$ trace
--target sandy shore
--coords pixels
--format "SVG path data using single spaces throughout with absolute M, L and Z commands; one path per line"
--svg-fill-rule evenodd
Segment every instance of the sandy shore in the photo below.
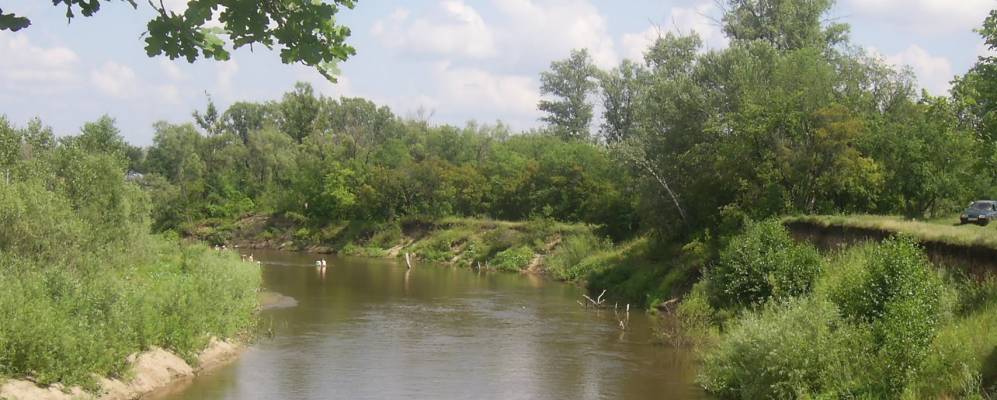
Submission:
M 191 366 L 178 356 L 160 348 L 153 348 L 147 351 L 129 356 L 128 360 L 130 365 L 129 378 L 124 380 L 103 378 L 98 379 L 101 389 L 98 393 L 88 393 L 77 387 L 66 388 L 57 384 L 42 388 L 29 380 L 6 380 L 0 387 L 0 398 L 14 400 L 66 400 L 75 399 L 126 400 L 135 399 L 168 387 L 177 382 L 190 379 L 200 373 L 222 365 L 235 359 L 244 346 L 212 338 L 206 349 L 199 354 L 197 367 Z

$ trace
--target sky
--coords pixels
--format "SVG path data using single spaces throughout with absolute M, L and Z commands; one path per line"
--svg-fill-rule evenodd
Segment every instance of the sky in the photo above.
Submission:
M 18 32 L 0 31 L 0 113 L 20 127 L 36 116 L 60 135 L 77 134 L 82 124 L 106 114 L 115 119 L 124 138 L 135 145 L 151 145 L 154 121 L 190 122 L 191 111 L 205 108 L 208 94 L 222 108 L 233 102 L 277 99 L 298 81 L 310 82 L 323 96 L 363 97 L 390 107 L 398 115 L 428 117 L 431 122 L 462 125 L 468 121 L 491 123 L 501 120 L 517 130 L 539 127 L 539 75 L 552 61 L 565 58 L 574 48 L 588 48 L 598 66 L 609 69 L 624 59 L 642 59 L 642 53 L 659 33 L 696 31 L 711 50 L 728 45 L 717 23 L 718 9 L 714 0 L 421 0 L 407 1 L 359 0 L 356 9 L 343 11 L 336 20 L 352 29 L 351 43 L 358 53 L 340 66 L 342 74 L 334 85 L 306 66 L 282 64 L 276 52 L 261 48 L 236 50 L 229 62 L 172 60 L 146 57 L 141 36 L 152 13 L 150 5 L 140 1 L 137 11 L 125 2 L 106 2 L 96 16 L 65 21 L 65 9 L 44 1 L 14 2 L 3 10 L 32 18 L 32 26 Z M 952 78 L 965 72 L 987 49 L 974 30 L 997 4 L 997 0 L 838 0 L 830 17 L 851 25 L 851 40 L 899 67 L 911 67 L 923 88 L 934 94 L 946 94 Z M 186 0 L 164 0 L 169 9 L 184 10 Z

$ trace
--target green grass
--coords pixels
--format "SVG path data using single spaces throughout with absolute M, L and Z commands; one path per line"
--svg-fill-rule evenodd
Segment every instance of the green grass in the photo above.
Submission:
M 92 373 L 101 376 L 122 376 L 129 354 L 157 346 L 173 351 L 192 363 L 211 337 L 230 338 L 247 330 L 254 322 L 260 276 L 258 267 L 241 261 L 234 253 L 221 253 L 200 245 L 178 247 L 176 242 L 157 237 L 138 238 L 127 249 L 110 254 L 90 253 L 79 256 L 74 267 L 47 264 L 8 253 L 0 256 L 0 345 L 0 376 L 15 377 L 30 376 L 41 385 L 59 382 L 69 385 L 79 384 L 95 389 Z
M 896 216 L 868 215 L 808 215 L 806 216 L 793 216 L 784 218 L 783 222 L 798 222 L 807 223 L 823 227 L 833 227 L 831 226 L 871 229 L 910 235 L 921 241 L 937 242 L 963 246 L 978 246 L 997 249 L 997 222 L 984 227 L 972 224 L 958 225 L 958 215 L 950 217 L 924 221 L 907 219 Z

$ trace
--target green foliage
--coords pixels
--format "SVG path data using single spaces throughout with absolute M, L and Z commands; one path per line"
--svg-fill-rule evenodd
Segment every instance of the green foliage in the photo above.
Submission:
M 545 258 L 545 264 L 547 272 L 557 279 L 569 281 L 585 278 L 589 270 L 582 268 L 583 261 L 587 258 L 610 250 L 611 244 L 607 240 L 601 239 L 590 232 L 564 236 L 560 243 L 554 251 Z
M 396 246 L 402 239 L 402 234 L 401 227 L 397 224 L 391 223 L 393 224 L 387 224 L 373 235 L 369 241 L 371 245 L 386 249 Z
M 780 50 L 790 50 L 810 47 L 823 49 L 845 41 L 849 26 L 839 23 L 826 23 L 824 16 L 831 10 L 835 0 L 770 1 L 728 0 L 723 18 L 723 28 L 728 37 L 737 41 L 761 40 Z
M 824 264 L 823 259 L 813 246 L 795 242 L 785 227 L 777 220 L 769 220 L 761 222 L 749 222 L 744 233 L 734 236 L 720 252 L 719 260 L 709 273 L 709 278 L 714 292 L 713 296 L 719 304 L 744 306 L 764 303 L 771 298 L 782 299 L 804 295 L 810 291 Z
M 541 219 L 552 229 L 551 220 L 597 224 L 602 232 L 619 241 L 635 234 L 639 226 L 627 174 L 615 164 L 606 149 L 587 141 L 565 141 L 547 134 L 508 135 L 508 128 L 502 125 L 433 126 L 395 116 L 389 109 L 359 98 L 333 99 L 317 95 L 310 85 L 299 83 L 279 100 L 263 104 L 239 102 L 219 114 L 217 110 L 194 115 L 201 132 L 193 125 L 157 124 L 153 146 L 137 168 L 153 202 L 154 226 L 160 230 L 194 226 L 204 218 L 236 218 L 250 212 L 304 216 L 294 223 L 320 229 L 331 221 L 352 220 L 379 224 L 413 216 L 435 219 L 450 216 L 474 217 L 487 216 L 511 220 Z M 529 229 L 538 235 L 554 230 Z M 505 248 L 500 244 L 489 256 Z M 532 238 L 546 242 L 547 236 Z
M 17 131 L 0 119 L 0 133 L 12 134 L 18 152 L 3 161 L 10 172 L 0 184 L 0 247 L 0 353 L 0 376 L 29 377 L 40 383 L 82 384 L 94 390 L 94 376 L 122 376 L 128 355 L 156 346 L 172 350 L 192 362 L 211 337 L 230 338 L 252 326 L 257 305 L 256 292 L 261 277 L 257 266 L 239 261 L 235 254 L 218 252 L 201 245 L 182 245 L 176 235 L 150 236 L 146 193 L 125 176 L 128 151 L 109 118 L 87 125 L 81 135 L 45 145 L 35 127 Z M 223 224 L 205 226 L 213 233 L 226 230 Z
M 744 312 L 739 316 L 724 316 L 724 310 L 713 310 L 702 300 L 712 281 L 701 281 L 679 309 L 690 309 L 695 327 L 712 318 L 708 326 L 727 328 L 715 347 L 707 348 L 700 380 L 707 389 L 724 398 L 819 398 L 832 397 L 885 398 L 979 398 L 995 381 L 995 370 L 990 367 L 996 342 L 992 335 L 979 334 L 993 330 L 996 322 L 992 300 L 982 301 L 980 307 L 965 309 L 961 315 L 949 312 L 959 304 L 978 300 L 979 292 L 987 292 L 989 283 L 944 283 L 933 270 L 918 246 L 908 239 L 901 238 L 847 249 L 831 257 L 832 267 L 823 271 L 811 295 L 782 302 L 770 302 L 758 309 Z M 977 288 L 966 292 L 957 289 L 964 284 Z
M 596 292 L 606 289 L 608 296 L 617 301 L 640 307 L 645 307 L 677 297 L 691 286 L 704 260 L 698 256 L 671 245 L 655 242 L 647 238 L 641 238 L 587 257 L 564 273 L 568 276 L 576 276 L 587 280 L 589 289 Z
M 147 238 L 144 243 L 132 243 L 140 248 L 115 257 L 82 253 L 77 269 L 48 265 L 17 256 L 0 258 L 0 290 L 5 294 L 0 300 L 0 368 L 0 374 L 8 376 L 33 376 L 39 383 L 93 384 L 91 374 L 120 376 L 124 372 L 125 360 L 129 354 L 155 346 L 165 347 L 192 362 L 211 336 L 229 338 L 252 326 L 256 303 L 255 289 L 259 284 L 259 272 L 255 266 L 242 262 L 234 255 L 220 255 L 204 246 L 178 251 L 175 244 L 158 238 Z M 66 251 L 57 246 L 55 251 Z
M 599 74 L 587 50 L 573 50 L 568 59 L 551 63 L 551 71 L 541 73 L 541 94 L 555 96 L 557 101 L 541 100 L 538 105 L 538 109 L 548 114 L 542 119 L 553 127 L 556 134 L 566 139 L 577 139 L 588 140 L 590 136 L 589 129 L 592 116 L 593 105 L 587 100 L 588 95 L 596 89 L 598 84 L 595 79 Z
M 740 318 L 720 342 L 705 355 L 699 381 L 706 389 L 722 398 L 741 399 L 770 398 L 799 398 L 880 397 L 868 390 L 868 385 L 875 383 L 877 368 L 870 332 L 841 317 L 833 303 L 814 299 L 802 298 L 789 301 L 784 304 L 770 303 L 758 311 L 750 312 Z
M 830 297 L 841 309 L 843 315 L 870 325 L 880 355 L 891 364 L 883 383 L 886 388 L 898 389 L 904 387 L 917 371 L 941 322 L 942 310 L 940 300 L 942 293 L 942 283 L 919 246 L 910 238 L 887 239 L 867 255 L 864 270 L 839 282 L 838 286 L 830 290 Z
M 523 245 L 515 247 L 498 252 L 491 260 L 489 264 L 500 271 L 517 272 L 524 270 L 535 256 L 533 251 L 529 246 Z
M 335 81 L 335 64 L 355 54 L 355 48 L 345 43 L 350 34 L 349 28 L 336 24 L 335 16 L 342 7 L 353 9 L 356 0 L 309 1 L 301 0 L 281 0 L 261 7 L 256 1 L 238 0 L 199 0 L 187 3 L 185 10 L 179 13 L 158 3 L 150 2 L 157 14 L 147 23 L 146 50 L 149 56 L 167 55 L 170 59 L 183 58 L 192 63 L 200 56 L 218 60 L 228 60 L 231 55 L 222 36 L 229 38 L 234 49 L 247 45 L 261 45 L 271 49 L 277 46 L 283 63 L 299 62 L 314 67 L 330 80 Z M 89 18 L 100 10 L 102 1 L 96 0 L 65 0 L 54 2 L 54 5 L 65 5 L 67 19 L 71 20 L 78 12 Z M 0 30 L 16 31 L 31 25 L 30 19 L 9 13 L 4 15 L 0 9 Z M 217 10 L 221 27 L 210 26 Z M 136 9 L 139 3 L 135 0 L 125 0 Z
M 992 297 L 991 302 L 986 304 L 977 311 L 939 329 L 929 347 L 918 371 L 911 379 L 911 384 L 907 392 L 918 398 L 982 398 L 987 392 L 992 397 L 997 391 L 997 336 L 984 333 L 997 331 L 997 306 L 993 306 Z

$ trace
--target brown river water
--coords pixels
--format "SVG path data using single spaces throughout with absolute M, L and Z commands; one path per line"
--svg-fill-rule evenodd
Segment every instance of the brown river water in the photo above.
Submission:
M 420 264 L 410 271 L 397 260 L 331 257 L 311 254 L 253 250 L 255 259 L 263 261 L 263 288 L 296 300 L 261 312 L 264 327 L 272 327 L 273 338 L 262 337 L 231 364 L 209 371 L 162 394 L 157 399 L 697 399 L 706 397 L 695 384 L 696 362 L 691 351 L 660 344 L 652 334 L 654 320 L 640 312 L 631 312 L 629 329 L 624 333 L 612 311 L 586 309 L 577 304 L 584 292 L 577 287 L 532 276 L 504 273 L 480 273 L 462 268 Z M 324 277 L 313 265 L 322 256 L 329 262 Z

